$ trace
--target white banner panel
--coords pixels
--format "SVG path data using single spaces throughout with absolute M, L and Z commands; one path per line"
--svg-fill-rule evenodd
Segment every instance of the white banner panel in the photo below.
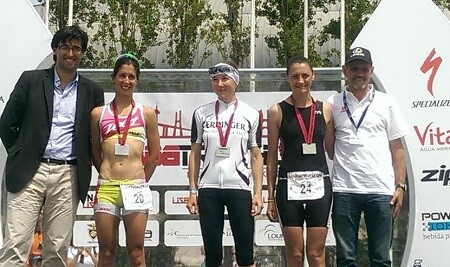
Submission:
M 96 225 L 94 220 L 91 220 L 87 221 L 75 221 L 73 229 L 73 245 L 78 247 L 87 246 L 89 247 L 94 246 L 98 246 L 97 233 Z
M 84 205 L 80 200 L 77 210 L 77 215 L 94 215 L 94 211 L 93 210 L 96 193 L 96 191 L 90 190 L 91 191 L 88 191 Z M 149 214 L 158 214 L 160 209 L 160 204 L 159 206 L 160 201 L 159 192 L 157 191 L 152 190 L 151 193 L 152 194 L 153 210 L 149 211 Z
M 83 246 L 98 246 L 97 231 L 94 219 L 88 221 L 75 221 L 73 231 L 73 242 L 74 246 L 82 247 Z M 148 220 L 147 223 L 145 233 L 144 246 L 157 246 L 159 243 L 159 222 L 155 220 Z M 122 220 L 119 225 L 119 246 L 126 246 L 126 238 L 125 229 Z
M 190 214 L 187 209 L 186 206 L 187 203 L 189 198 L 189 191 L 187 190 L 183 190 L 181 191 L 167 191 L 165 194 L 164 207 L 164 212 L 167 214 L 177 215 L 178 214 Z
M 93 210 L 96 193 L 97 192 L 93 190 L 89 190 L 87 194 L 86 199 L 84 204 L 80 201 L 77 208 L 77 215 L 94 215 L 94 211 Z
M 449 167 L 450 135 L 450 121 L 447 115 L 450 105 L 450 92 L 449 88 L 450 72 L 450 21 L 431 0 L 383 0 L 379 5 L 353 44 L 371 49 L 375 70 L 375 81 L 388 93 L 394 96 L 407 120 L 411 133 L 404 139 L 409 157 L 408 174 L 410 209 L 407 241 L 402 266 L 423 266 L 432 267 L 447 266 L 450 262 L 450 255 L 447 251 L 450 246 L 450 209 L 448 204 L 450 173 Z
M 198 220 L 166 220 L 164 227 L 164 242 L 166 246 L 202 246 L 203 242 L 201 233 L 200 224 Z M 224 220 L 223 241 L 223 246 L 234 246 L 234 242 L 230 225 L 228 220 Z
M 164 244 L 167 246 L 202 246 L 203 244 L 201 232 L 200 225 L 198 220 L 167 220 L 164 224 Z
M 148 220 L 147 223 L 145 232 L 144 237 L 144 246 L 147 247 L 149 246 L 152 247 L 158 246 L 159 242 L 159 222 L 155 220 Z M 119 227 L 119 245 L 123 247 L 127 246 L 126 245 L 126 237 L 125 228 L 123 222 L 124 221 L 121 221 Z
M 284 246 L 284 240 L 281 228 L 278 222 L 274 223 L 267 220 L 255 220 L 255 244 L 258 246 Z M 326 240 L 326 246 L 335 246 L 336 242 L 332 231 L 331 220 L 330 217 L 328 232 Z M 305 237 L 307 232 L 304 232 Z
M 257 220 L 255 223 L 255 244 L 258 246 L 284 246 L 284 242 L 283 235 L 279 223 L 273 223 L 268 220 Z

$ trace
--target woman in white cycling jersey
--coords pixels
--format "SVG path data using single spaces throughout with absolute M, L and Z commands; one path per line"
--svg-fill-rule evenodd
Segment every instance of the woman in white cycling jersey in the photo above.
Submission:
M 237 99 L 236 90 L 239 84 L 239 72 L 232 62 L 218 63 L 209 69 L 213 92 L 217 95 L 217 100 L 199 107 L 194 111 L 191 130 L 191 152 L 189 158 L 188 171 L 190 192 L 187 207 L 191 214 L 199 214 L 200 223 L 204 245 L 206 266 L 221 266 L 223 257 L 222 243 L 223 229 L 225 217 L 224 209 L 226 206 L 236 249 L 236 259 L 239 266 L 254 266 L 253 252 L 254 234 L 254 216 L 259 215 L 263 207 L 262 200 L 262 172 L 263 160 L 260 149 L 261 143 L 261 129 L 259 112 L 245 103 Z M 202 146 L 204 146 L 205 156 L 201 170 L 200 163 Z M 253 179 L 253 194 L 252 196 L 251 179 Z

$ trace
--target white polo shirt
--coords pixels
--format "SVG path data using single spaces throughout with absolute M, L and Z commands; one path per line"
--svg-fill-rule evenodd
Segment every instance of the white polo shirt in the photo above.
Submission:
M 358 101 L 351 92 L 347 91 L 333 95 L 326 101 L 332 106 L 332 110 L 335 133 L 335 149 L 332 174 L 334 192 L 342 192 L 366 194 L 381 194 L 392 195 L 395 189 L 395 180 L 394 173 L 389 145 L 389 141 L 403 137 L 407 134 L 407 129 L 392 98 L 385 93 L 374 90 L 371 84 L 372 88 L 363 100 Z M 353 125 L 344 107 L 343 94 L 346 94 L 348 108 L 356 126 L 367 106 L 367 111 L 358 129 Z
M 238 101 L 238 105 L 235 111 L 235 101 L 228 104 L 219 100 L 219 105 L 218 120 L 216 120 L 215 109 L 216 101 L 209 103 L 198 108 L 194 111 L 191 132 L 191 142 L 200 143 L 204 143 L 205 157 L 199 179 L 199 188 L 241 189 L 251 191 L 250 184 L 250 163 L 249 147 L 261 147 L 261 129 L 259 112 L 242 101 Z M 227 145 L 230 149 L 230 153 L 228 157 L 220 157 L 216 155 L 216 151 L 220 145 L 220 140 L 217 127 L 217 123 L 221 123 L 223 134 L 229 126 L 228 122 L 234 111 L 234 116 Z

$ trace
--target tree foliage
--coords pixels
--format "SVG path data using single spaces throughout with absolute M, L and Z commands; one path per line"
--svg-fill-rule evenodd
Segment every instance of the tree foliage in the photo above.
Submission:
M 74 22 L 86 27 L 90 36 L 90 44 L 82 67 L 101 68 L 112 67 L 113 59 L 120 53 L 131 52 L 143 60 L 143 68 L 153 66 L 145 57 L 151 47 L 165 46 L 165 55 L 163 62 L 175 68 L 192 68 L 195 61 L 200 68 L 204 60 L 210 57 L 215 50 L 225 59 L 231 59 L 241 66 L 248 62 L 250 51 L 250 27 L 243 10 L 245 5 L 250 3 L 250 0 L 223 0 L 220 11 L 213 13 L 209 0 L 86 0 L 82 1 L 74 1 Z M 305 0 L 258 0 L 257 16 L 266 18 L 270 25 L 277 28 L 278 32 L 265 38 L 268 47 L 277 53 L 277 66 L 285 66 L 288 58 L 294 54 L 303 54 L 303 10 Z M 317 12 L 327 13 L 330 6 L 339 3 L 339 0 L 309 0 L 309 29 L 313 28 L 313 33 L 309 35 L 309 58 L 315 66 L 331 66 L 340 53 L 339 48 L 331 48 L 325 53 L 318 50 L 331 40 L 340 40 L 340 18 L 333 19 L 322 28 L 317 28 L 317 22 L 321 19 L 315 16 Z M 346 48 L 350 46 L 381 0 L 346 0 Z M 67 24 L 68 0 L 51 1 L 51 23 L 59 28 Z M 450 0 L 432 0 L 443 10 L 449 10 Z M 164 42 L 158 42 L 158 36 L 165 36 Z
M 86 0 L 82 1 L 74 1 L 74 23 L 85 25 L 90 36 L 89 46 L 82 67 L 99 68 L 112 67 L 114 58 L 118 55 L 125 52 L 131 52 L 141 59 L 144 67 L 152 67 L 152 64 L 144 58 L 144 55 L 150 47 L 158 45 L 157 40 L 157 29 L 160 19 L 160 8 L 157 0 Z M 58 22 L 58 28 L 64 25 L 63 21 L 67 21 L 67 14 L 59 12 L 53 12 L 54 16 L 54 21 Z M 57 10 L 67 10 L 66 6 L 59 7 L 58 4 L 65 5 L 68 0 L 60 0 L 54 8 Z
M 200 43 L 205 37 L 208 31 L 207 24 L 212 18 L 212 11 L 208 0 L 162 0 L 161 3 L 164 11 L 165 17 L 162 21 L 160 28 L 162 32 L 166 33 L 167 39 L 167 45 L 166 50 L 167 58 L 163 61 L 168 63 L 175 68 L 191 68 L 196 58 L 200 58 L 200 63 L 211 55 L 211 51 L 206 49 L 201 52 L 199 50 Z
M 303 42 L 304 8 L 304 0 L 266 0 L 260 2 L 258 9 L 257 14 L 266 18 L 271 26 L 276 26 L 279 30 L 278 35 L 269 36 L 265 38 L 265 40 L 269 48 L 274 49 L 277 53 L 277 66 L 286 66 L 286 63 L 289 57 L 296 54 L 303 54 L 304 40 Z M 319 9 L 325 13 L 328 13 L 327 6 L 334 3 L 334 0 L 329 1 L 319 0 L 309 1 L 309 11 L 308 26 L 312 28 L 317 22 L 311 19 Z M 311 53 L 310 59 L 315 65 L 323 60 L 318 53 Z M 308 48 L 312 48 L 311 52 L 314 51 L 314 44 L 308 44 Z
M 214 19 L 209 24 L 209 30 L 205 36 L 205 41 L 209 44 L 213 45 L 218 51 L 223 59 L 230 59 L 240 66 L 244 65 L 246 60 L 248 60 L 250 52 L 250 26 L 246 26 L 246 22 L 243 18 L 243 14 L 242 10 L 247 0 L 224 0 L 223 3 L 226 8 L 226 12 L 222 12 L 220 11 L 213 14 Z
M 449 11 L 450 9 L 450 0 L 433 0 L 434 3 L 439 6 L 442 10 L 446 10 Z
M 242 65 L 245 58 L 248 58 L 250 51 L 250 26 L 245 26 L 243 18 L 242 13 L 240 13 L 244 4 L 244 0 L 223 0 L 227 7 L 227 13 L 224 17 L 226 23 L 226 27 L 230 34 L 231 39 L 229 49 L 224 46 L 218 46 L 220 47 L 219 51 L 222 51 L 222 55 L 225 56 L 228 54 L 228 57 L 234 61 L 238 65 Z
M 345 5 L 345 47 L 349 48 L 375 9 L 381 0 L 346 0 Z M 322 45 L 326 42 L 331 39 L 341 39 L 340 30 L 340 17 L 337 19 L 333 19 L 327 24 L 319 35 L 317 39 L 318 45 Z

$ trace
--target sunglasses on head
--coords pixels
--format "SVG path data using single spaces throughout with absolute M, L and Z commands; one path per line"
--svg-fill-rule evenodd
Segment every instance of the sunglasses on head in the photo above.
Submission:
M 211 75 L 222 73 L 234 73 L 238 74 L 237 70 L 232 67 L 228 65 L 220 65 L 209 68 L 208 72 L 210 76 Z

